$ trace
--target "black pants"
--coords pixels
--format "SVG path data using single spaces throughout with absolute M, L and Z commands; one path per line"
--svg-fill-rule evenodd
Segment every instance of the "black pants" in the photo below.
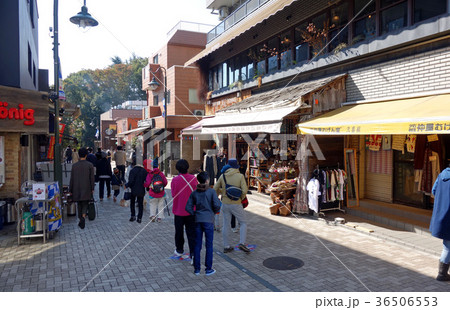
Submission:
M 118 168 L 120 174 L 120 178 L 124 184 L 125 182 L 126 184 L 125 177 L 125 165 L 119 165 L 115 167 Z
M 131 193 L 130 206 L 131 216 L 134 217 L 136 216 L 135 209 L 135 202 L 137 199 L 138 209 L 138 214 L 137 218 L 140 219 L 142 219 L 143 213 L 143 201 L 144 197 L 136 196 L 132 194 Z
M 190 255 L 193 256 L 195 245 L 196 232 L 195 231 L 195 216 L 192 215 L 188 216 L 180 216 L 174 215 L 175 235 L 175 239 L 176 251 L 181 254 L 184 253 L 184 229 L 185 229 L 188 241 L 189 251 Z
M 232 213 L 231 222 L 231 228 L 233 228 L 233 230 L 236 226 L 236 218 Z
M 78 219 L 79 217 L 80 221 L 83 216 L 83 214 L 86 215 L 87 213 L 87 212 L 89 201 L 78 201 L 77 203 Z
M 110 178 L 99 178 L 99 198 L 102 199 L 103 199 L 104 195 L 104 186 L 106 183 L 107 192 L 107 196 L 109 196 L 111 195 L 111 191 Z

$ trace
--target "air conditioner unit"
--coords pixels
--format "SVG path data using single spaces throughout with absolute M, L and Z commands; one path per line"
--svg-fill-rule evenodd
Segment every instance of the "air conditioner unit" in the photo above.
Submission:
M 204 110 L 194 110 L 193 113 L 195 116 L 204 116 L 205 113 Z
M 224 20 L 229 14 L 229 8 L 227 6 L 223 6 L 219 8 L 219 20 Z

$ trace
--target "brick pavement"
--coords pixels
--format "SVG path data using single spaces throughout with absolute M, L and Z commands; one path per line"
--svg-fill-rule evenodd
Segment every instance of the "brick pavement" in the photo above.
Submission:
M 159 223 L 149 223 L 148 210 L 144 211 L 143 223 L 129 222 L 129 210 L 107 199 L 99 207 L 99 217 L 93 222 L 87 221 L 86 230 L 79 230 L 76 217 L 68 217 L 54 239 L 45 244 L 39 239 L 25 240 L 24 245 L 18 246 L 14 227 L 6 226 L 0 233 L 0 292 L 43 292 L 50 291 L 75 292 L 79 291 L 100 292 L 266 292 L 274 291 L 293 292 L 364 292 L 368 291 L 399 292 L 421 291 L 442 292 L 450 291 L 450 283 L 442 283 L 434 280 L 437 270 L 438 257 L 434 255 L 355 231 L 307 217 L 280 217 L 271 215 L 266 205 L 249 196 L 251 205 L 247 208 L 248 222 L 248 243 L 257 245 L 256 250 L 248 255 L 239 251 L 228 254 L 221 253 L 223 247 L 221 233 L 215 233 L 214 267 L 218 273 L 208 277 L 202 272 L 200 276 L 195 276 L 189 262 L 169 259 L 174 249 L 174 238 L 173 215 Z M 305 266 L 294 270 L 273 270 L 263 266 L 263 260 L 278 256 L 288 256 L 301 259 Z M 238 244 L 238 234 L 231 233 L 231 240 Z

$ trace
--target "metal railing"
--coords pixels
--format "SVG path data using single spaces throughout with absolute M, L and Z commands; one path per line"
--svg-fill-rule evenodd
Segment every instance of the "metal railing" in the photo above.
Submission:
M 214 25 L 198 23 L 185 21 L 180 21 L 167 33 L 167 37 L 169 38 L 178 30 L 182 30 L 195 32 L 204 33 L 208 33 Z
M 249 0 L 243 4 L 234 11 L 228 16 L 219 24 L 210 31 L 208 32 L 207 37 L 207 43 L 209 43 L 219 36 L 224 32 L 240 21 L 267 2 L 270 0 Z

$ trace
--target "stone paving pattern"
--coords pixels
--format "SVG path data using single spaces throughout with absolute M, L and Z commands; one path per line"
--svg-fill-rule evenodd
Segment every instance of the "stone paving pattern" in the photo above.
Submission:
M 438 256 L 393 242 L 309 217 L 283 217 L 270 215 L 267 205 L 254 195 L 249 197 L 250 204 L 247 209 L 248 231 L 247 243 L 256 245 L 255 251 L 248 255 L 240 251 L 224 254 L 221 233 L 215 233 L 213 267 L 218 271 L 213 276 L 204 276 L 204 266 L 200 276 L 195 276 L 189 262 L 170 259 L 174 250 L 174 236 L 173 215 L 167 217 L 160 223 L 149 223 L 148 207 L 144 212 L 143 223 L 129 222 L 129 209 L 121 207 L 110 199 L 105 199 L 99 206 L 99 215 L 93 222 L 87 221 L 85 230 L 78 229 L 76 216 L 67 217 L 60 231 L 44 245 L 39 238 L 24 239 L 21 246 L 17 246 L 17 237 L 14 225 L 5 226 L 0 232 L 0 291 L 5 292 L 135 292 L 268 292 L 272 291 L 293 292 L 400 292 L 422 291 L 439 292 L 450 291 L 450 283 L 436 282 Z M 294 270 L 273 270 L 263 266 L 263 260 L 278 256 L 288 256 L 301 259 L 305 266 Z M 238 243 L 240 234 L 230 233 L 232 242 Z

